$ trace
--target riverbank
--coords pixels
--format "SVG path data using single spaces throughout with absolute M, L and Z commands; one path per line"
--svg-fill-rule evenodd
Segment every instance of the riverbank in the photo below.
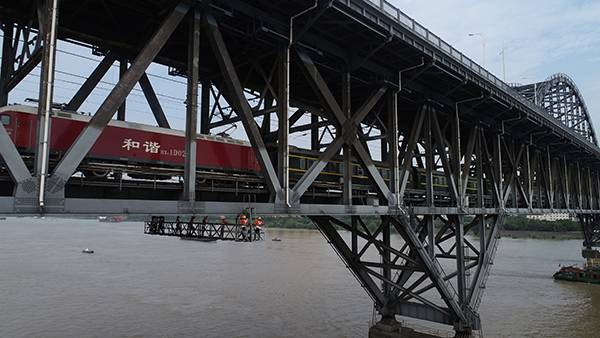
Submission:
M 502 237 L 521 238 L 547 239 L 583 239 L 582 233 L 579 231 L 555 232 L 531 231 L 505 230 L 501 232 Z

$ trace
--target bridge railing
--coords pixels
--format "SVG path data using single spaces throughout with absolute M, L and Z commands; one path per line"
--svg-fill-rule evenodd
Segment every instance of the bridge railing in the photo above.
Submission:
M 388 1 L 384 0 L 364 0 L 364 3 L 380 13 L 393 20 L 422 40 L 420 42 L 427 44 L 430 50 L 423 45 L 413 44 L 418 48 L 436 60 L 466 76 L 467 74 L 451 61 L 456 62 L 472 72 L 485 82 L 475 81 L 483 88 L 503 98 L 517 101 L 524 106 L 537 113 L 537 115 L 569 135 L 582 140 L 589 150 L 600 156 L 600 152 L 592 146 L 592 142 L 549 114 L 541 107 L 528 100 L 507 84 L 446 42 L 397 8 Z M 402 38 L 404 34 L 396 29 L 366 8 L 362 8 L 355 2 L 351 0 L 335 0 L 345 4 L 360 13 L 367 18 Z
M 470 69 L 495 85 L 507 91 L 512 90 L 509 86 L 501 80 L 458 50 L 446 42 L 397 8 L 389 2 L 385 0 L 365 0 L 380 12 L 393 19 L 404 27 L 408 29 L 415 34 L 426 40 L 430 45 L 438 48 L 438 49 Z M 380 24 L 376 17 L 363 12 L 365 16 Z M 350 0 L 338 0 L 349 4 Z M 350 4 L 351 8 L 357 10 L 356 6 Z

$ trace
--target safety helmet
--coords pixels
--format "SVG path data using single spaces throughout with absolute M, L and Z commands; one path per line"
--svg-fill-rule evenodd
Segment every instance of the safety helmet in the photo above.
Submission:
M 258 220 L 261 220 L 261 217 L 258 217 Z
M 224 219 L 226 217 L 222 216 L 221 219 Z
M 241 217 L 244 219 L 247 217 L 244 215 Z

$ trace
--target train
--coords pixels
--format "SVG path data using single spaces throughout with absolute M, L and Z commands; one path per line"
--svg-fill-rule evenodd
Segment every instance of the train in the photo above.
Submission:
M 182 131 L 123 121 L 111 120 L 92 147 L 86 157 L 85 163 L 149 164 L 154 166 L 175 167 L 183 167 L 185 160 L 185 133 Z M 249 142 L 208 135 L 198 134 L 196 163 L 198 168 L 203 169 L 220 170 L 236 172 L 260 172 L 260 167 Z M 30 154 L 35 152 L 37 116 L 37 108 L 25 105 L 13 105 L 0 108 L 0 119 L 9 136 L 21 154 Z M 67 151 L 92 117 L 74 112 L 54 110 L 52 116 L 49 148 L 52 157 L 59 157 Z
M 90 150 L 80 166 L 81 176 L 92 178 L 106 178 L 118 168 L 132 178 L 146 179 L 150 178 L 171 179 L 174 173 L 173 169 L 182 169 L 185 161 L 185 133 L 181 131 L 124 121 L 111 120 Z M 212 135 L 197 134 L 197 143 L 196 163 L 199 177 L 203 183 L 218 173 L 222 179 L 226 175 L 234 180 L 254 181 L 261 180 L 260 167 L 250 143 L 246 141 Z M 12 105 L 0 108 L 0 119 L 11 140 L 24 157 L 30 156 L 35 152 L 37 116 L 37 107 L 25 105 Z M 56 163 L 69 148 L 92 117 L 88 115 L 62 110 L 54 110 L 52 114 L 50 138 L 50 150 L 51 162 Z M 334 190 L 342 191 L 341 180 L 343 176 L 343 161 L 339 155 L 330 160 L 326 167 L 321 171 L 313 185 L 328 190 L 327 194 Z M 319 152 L 292 147 L 289 160 L 291 181 L 295 182 L 303 176 L 318 157 Z M 414 200 L 423 200 L 426 183 L 425 169 L 415 167 L 410 170 L 407 186 L 407 198 Z M 353 190 L 361 191 L 373 191 L 369 178 L 358 163 L 352 163 L 352 176 Z M 433 175 L 433 187 L 436 198 L 449 200 L 449 189 L 444 173 L 435 171 Z M 375 166 L 385 181 L 389 181 L 389 166 L 383 162 L 375 162 Z M 473 195 L 477 192 L 476 180 L 468 179 L 467 194 Z M 272 151 L 273 161 L 277 152 Z M 236 190 L 240 184 L 235 183 Z
M 290 154 L 290 177 L 293 179 L 299 179 L 318 158 L 317 154 L 313 151 L 302 150 L 295 148 Z M 340 156 L 335 156 L 321 172 L 317 179 L 323 181 L 339 181 L 343 174 L 343 162 Z M 425 190 L 427 185 L 426 180 L 426 170 L 421 168 L 413 167 L 409 173 L 407 184 L 409 189 L 418 190 Z M 351 174 L 353 184 L 362 184 L 366 185 L 370 184 L 370 180 L 365 174 L 363 168 L 357 163 L 352 163 Z M 449 188 L 447 182 L 447 178 L 443 172 L 435 171 L 432 175 L 434 191 L 443 192 L 448 192 Z M 382 177 L 384 181 L 389 182 L 390 177 L 388 163 L 375 161 L 374 163 L 377 170 Z M 470 178 L 466 188 L 468 193 L 473 194 L 477 191 L 475 179 Z

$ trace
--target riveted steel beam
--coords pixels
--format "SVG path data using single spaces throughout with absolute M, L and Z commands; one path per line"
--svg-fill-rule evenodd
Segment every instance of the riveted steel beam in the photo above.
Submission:
M 50 152 L 51 128 L 51 116 L 54 88 L 56 56 L 58 28 L 58 18 L 59 0 L 53 0 L 45 2 L 44 9 L 44 24 L 42 30 L 44 33 L 44 41 L 42 65 L 40 75 L 40 80 L 39 103 L 37 117 L 37 130 L 34 171 L 39 180 L 38 203 L 41 212 L 45 210 L 43 208 L 46 203 L 45 198 L 45 182 L 48 172 Z
M 121 55 L 119 59 L 119 77 L 120 79 L 124 77 L 127 71 L 128 67 L 128 59 L 125 55 Z M 117 120 L 121 121 L 125 121 L 126 111 L 126 98 L 125 98 L 120 105 L 117 110 Z
M 8 93 L 11 91 L 7 89 L 7 84 L 11 79 L 14 69 L 14 54 L 13 48 L 14 26 L 14 22 L 4 22 L 0 24 L 2 27 L 3 35 L 2 58 L 0 65 L 0 106 L 4 106 L 8 104 Z
M 25 181 L 31 179 L 32 177 L 28 169 L 22 159 L 14 144 L 3 125 L 0 123 L 0 154 L 14 182 L 17 183 Z
M 428 107 L 429 116 L 430 122 L 429 130 L 428 134 L 432 134 L 434 136 L 437 147 L 437 152 L 439 157 L 442 162 L 442 167 L 446 176 L 450 192 L 451 198 L 456 202 L 460 194 L 458 192 L 456 178 L 460 177 L 457 173 L 453 173 L 453 169 L 451 168 L 449 156 L 446 152 L 446 143 L 444 138 L 442 135 L 441 129 L 435 111 L 432 107 Z M 428 150 L 433 154 L 433 149 Z
M 190 202 L 192 207 L 190 211 L 194 214 L 193 204 L 195 200 L 196 174 L 196 166 L 197 146 L 196 142 L 198 113 L 198 97 L 199 77 L 198 73 L 200 49 L 200 30 L 201 20 L 199 11 L 194 11 L 190 17 L 189 28 L 188 55 L 188 66 L 186 107 L 185 152 L 184 192 L 183 200 Z
M 411 226 L 409 220 L 403 217 L 398 218 L 390 217 L 393 225 L 407 243 L 419 261 L 422 268 L 426 269 L 426 273 L 437 288 L 452 315 L 454 321 L 459 321 L 465 323 L 469 322 L 466 314 L 462 311 L 455 294 L 451 290 L 449 284 L 447 284 L 442 275 L 440 269 L 435 266 L 435 259 L 430 256 L 419 236 Z
M 209 134 L 210 128 L 209 129 L 210 121 L 210 91 L 211 83 L 210 79 L 205 78 L 201 78 L 201 109 L 200 132 L 202 134 Z
M 343 186 L 342 201 L 344 205 L 348 206 L 352 205 L 353 190 L 352 189 L 352 148 L 350 142 L 347 140 L 353 140 L 357 132 L 356 126 L 350 127 L 344 126 L 342 130 L 342 138 L 344 139 L 343 152 L 343 171 L 342 175 Z M 351 75 L 348 69 L 348 65 L 344 65 L 341 77 L 342 92 L 341 95 L 341 108 L 346 118 L 346 121 L 351 121 L 352 114 L 351 107 Z
M 357 260 L 353 259 L 354 255 L 333 225 L 331 218 L 328 216 L 311 216 L 310 219 L 317 225 L 324 235 L 333 246 L 333 247 L 340 255 L 346 265 L 350 267 L 361 285 L 364 285 L 366 290 L 371 298 L 381 307 L 386 303 L 385 296 L 381 291 L 377 285 Z
M 389 164 L 389 188 L 391 193 L 395 194 L 395 198 L 396 204 L 399 204 L 402 199 L 402 195 L 400 195 L 399 162 L 399 136 L 398 106 L 398 101 L 397 94 L 390 91 L 388 93 L 388 128 L 387 143 L 389 148 L 388 153 L 387 160 Z
M 44 35 L 41 31 L 35 38 L 35 43 L 30 37 L 33 28 L 14 22 L 15 17 L 0 23 L 3 33 L 2 62 L 0 66 L 0 106 L 4 106 L 8 104 L 8 94 L 34 69 L 39 65 L 42 60 L 43 55 L 42 40 Z M 35 5 L 30 15 L 37 12 L 38 16 L 43 15 L 43 11 L 35 11 Z M 16 11 L 21 12 L 26 4 L 21 4 L 22 7 Z M 43 20 L 39 17 L 38 20 Z M 21 43 L 25 41 L 28 43 Z
M 38 48 L 32 53 L 30 58 L 17 70 L 13 74 L 12 78 L 7 83 L 4 89 L 7 93 L 11 91 L 28 75 L 30 74 L 32 70 L 38 66 L 42 60 L 43 52 L 42 54 L 43 48 Z
M 241 119 L 253 148 L 267 185 L 272 195 L 277 195 L 282 196 L 282 189 L 262 138 L 259 128 L 253 118 L 253 114 L 250 106 L 244 94 L 243 88 L 236 73 L 234 64 L 231 59 L 215 18 L 212 14 L 204 12 L 202 18 L 206 31 L 216 59 L 219 65 L 230 94 L 236 108 L 238 115 Z
M 424 120 L 426 111 L 426 107 L 424 105 L 417 113 L 410 134 L 404 138 L 402 148 L 405 155 L 402 163 L 402 167 L 399 180 L 400 184 L 400 189 L 399 196 L 403 197 L 407 188 L 407 184 L 412 168 L 412 163 L 417 144 L 420 138 L 421 130 Z
M 73 144 L 59 163 L 47 183 L 46 190 L 51 194 L 60 194 L 65 193 L 63 189 L 68 179 L 75 171 L 78 165 L 88 152 L 123 102 L 181 21 L 190 7 L 182 1 L 167 17 L 160 27 L 146 44 L 133 62 L 128 70 L 116 85 Z
M 338 136 L 332 141 L 325 151 L 321 153 L 317 159 L 311 166 L 307 171 L 301 178 L 294 186 L 292 190 L 294 193 L 291 199 L 292 204 L 299 202 L 300 198 L 309 187 L 314 181 L 320 173 L 325 167 L 331 158 L 336 155 L 344 143 L 341 137 Z
M 290 178 L 289 174 L 290 164 L 289 158 L 290 152 L 290 126 L 294 123 L 290 121 L 290 78 L 291 66 L 290 62 L 291 54 L 290 56 L 291 41 L 285 48 L 281 48 L 278 63 L 279 61 L 279 79 L 277 115 L 278 121 L 278 149 L 277 153 L 279 181 L 284 192 L 283 196 L 286 207 L 290 207 Z M 270 77 L 266 82 L 268 87 L 270 87 Z
M 144 73 L 140 79 L 139 82 L 141 88 L 158 125 L 159 126 L 165 128 L 171 128 L 169 123 L 162 108 L 154 90 L 150 81 L 146 73 Z
M 378 90 L 374 91 L 371 95 L 356 112 L 351 118 L 347 118 L 342 108 L 338 103 L 325 82 L 316 66 L 308 54 L 304 51 L 299 49 L 295 49 L 297 58 L 301 69 L 307 79 L 324 106 L 324 109 L 329 112 L 332 121 L 338 130 L 338 134 L 346 145 L 351 145 L 356 153 L 356 159 L 367 172 L 369 177 L 378 193 L 379 197 L 383 199 L 390 205 L 396 205 L 395 194 L 392 194 L 375 166 L 368 151 L 360 141 L 358 137 L 357 128 L 365 117 L 388 89 L 386 85 L 381 86 Z
M 596 214 L 579 214 L 579 220 L 582 232 L 584 239 L 583 246 L 588 250 L 600 247 L 600 217 Z
M 93 90 L 98 84 L 116 60 L 118 56 L 117 52 L 110 51 L 102 60 L 94 70 L 92 73 L 81 86 L 77 92 L 69 102 L 66 107 L 66 110 L 77 111 L 89 96 Z

